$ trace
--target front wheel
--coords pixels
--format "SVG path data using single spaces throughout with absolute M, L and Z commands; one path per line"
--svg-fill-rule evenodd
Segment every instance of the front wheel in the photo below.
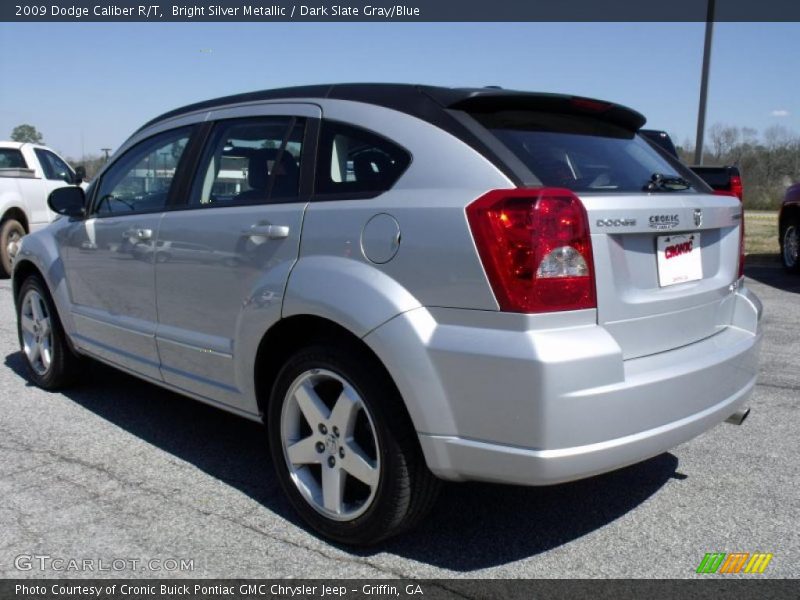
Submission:
M 785 269 L 791 272 L 800 272 L 800 223 L 795 221 L 789 223 L 784 231 L 781 241 L 782 259 Z
M 294 507 L 308 524 L 319 533 L 340 542 L 356 545 L 372 544 L 411 527 L 425 515 L 435 500 L 440 483 L 427 469 L 413 428 L 398 393 L 373 357 L 357 348 L 333 345 L 312 347 L 296 353 L 284 366 L 277 378 L 270 401 L 267 420 L 271 454 L 279 480 Z
M 30 276 L 21 284 L 17 301 L 17 318 L 19 343 L 25 358 L 25 362 L 29 378 L 38 386 L 47 390 L 56 390 L 66 387 L 74 382 L 79 374 L 80 360 L 69 347 L 65 334 L 54 305 L 46 286 L 38 276 Z

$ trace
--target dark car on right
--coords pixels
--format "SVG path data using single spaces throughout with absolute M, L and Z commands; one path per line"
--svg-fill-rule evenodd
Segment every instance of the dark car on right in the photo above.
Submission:
M 779 234 L 782 262 L 788 271 L 796 273 L 800 272 L 800 182 L 787 188 L 779 214 Z

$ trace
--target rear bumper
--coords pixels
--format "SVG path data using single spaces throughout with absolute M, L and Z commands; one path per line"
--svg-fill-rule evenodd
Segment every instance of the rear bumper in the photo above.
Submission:
M 402 314 L 365 338 L 385 361 L 410 409 L 428 465 L 440 477 L 452 480 L 479 480 L 534 485 L 545 485 L 582 478 L 615 469 L 659 454 L 717 425 L 744 405 L 755 384 L 760 340 L 761 303 L 744 287 L 734 294 L 732 322 L 711 337 L 675 350 L 624 361 L 618 344 L 600 325 L 592 324 L 545 329 L 500 330 L 477 323 L 474 327 L 456 323 L 453 314 L 422 309 Z
M 732 396 L 704 410 L 668 424 L 624 437 L 587 445 L 551 450 L 540 450 L 489 443 L 455 437 L 428 435 L 420 435 L 424 455 L 434 457 L 435 471 L 442 478 L 453 480 L 478 480 L 527 485 L 546 485 L 575 480 L 617 469 L 660 454 L 700 434 L 724 420 L 744 404 L 756 382 L 754 377 L 748 385 Z

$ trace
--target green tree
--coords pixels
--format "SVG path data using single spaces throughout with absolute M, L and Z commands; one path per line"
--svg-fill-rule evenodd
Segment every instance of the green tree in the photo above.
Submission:
M 16 142 L 25 142 L 41 144 L 43 143 L 43 136 L 35 127 L 29 124 L 21 124 L 14 128 L 11 134 L 11 139 Z

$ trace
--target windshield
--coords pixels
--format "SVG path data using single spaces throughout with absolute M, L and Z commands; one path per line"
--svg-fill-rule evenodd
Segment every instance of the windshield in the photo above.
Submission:
M 668 159 L 637 134 L 624 128 L 590 117 L 531 111 L 502 111 L 471 115 L 502 142 L 545 186 L 566 188 L 581 192 L 696 192 L 696 181 L 693 175 L 675 161 Z M 653 185 L 653 181 L 666 181 L 671 185 Z

